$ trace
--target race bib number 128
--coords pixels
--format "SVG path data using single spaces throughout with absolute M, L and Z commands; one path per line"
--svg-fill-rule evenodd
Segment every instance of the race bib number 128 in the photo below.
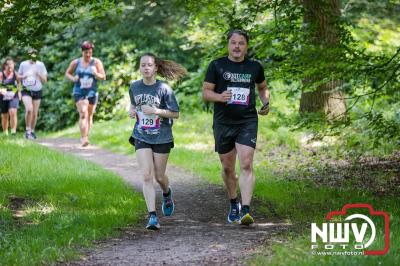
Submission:
M 230 101 L 226 102 L 229 104 L 248 105 L 249 105 L 249 99 L 250 89 L 246 88 L 236 87 L 228 87 L 227 90 L 232 92 L 232 96 L 230 100 Z

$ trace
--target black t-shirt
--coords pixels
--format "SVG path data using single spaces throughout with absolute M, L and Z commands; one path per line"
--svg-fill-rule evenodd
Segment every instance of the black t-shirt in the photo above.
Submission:
M 236 62 L 232 61 L 227 57 L 223 57 L 212 61 L 209 65 L 204 82 L 215 83 L 215 93 L 221 93 L 226 90 L 232 90 L 232 98 L 228 103 L 214 102 L 214 123 L 227 124 L 239 124 L 251 121 L 257 121 L 255 85 L 261 83 L 265 80 L 264 70 L 261 64 L 257 61 L 246 59 L 241 62 Z

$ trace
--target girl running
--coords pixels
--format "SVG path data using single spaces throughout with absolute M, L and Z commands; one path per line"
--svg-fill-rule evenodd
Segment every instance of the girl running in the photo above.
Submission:
M 4 135 L 8 135 L 8 121 L 10 120 L 11 133 L 12 137 L 16 135 L 17 121 L 17 110 L 19 106 L 19 102 L 21 98 L 21 94 L 18 88 L 20 81 L 19 77 L 14 68 L 15 64 L 11 58 L 7 58 L 4 63 L 2 71 L 0 74 L 0 97 L 1 117 L 2 127 Z
M 162 81 L 155 79 L 157 74 L 162 77 L 171 80 L 178 80 L 187 74 L 186 69 L 180 65 L 172 61 L 159 59 L 154 55 L 149 52 L 140 57 L 140 72 L 143 78 L 132 83 L 129 90 L 129 94 L 131 103 L 130 112 L 130 118 L 136 117 L 136 123 L 130 141 L 135 147 L 138 163 L 143 175 L 143 192 L 149 214 L 149 219 L 146 229 L 156 230 L 160 228 L 156 212 L 155 203 L 156 196 L 153 181 L 153 174 L 156 181 L 160 186 L 163 192 L 162 211 L 165 216 L 171 216 L 174 210 L 174 205 L 172 193 L 168 178 L 165 174 L 168 158 L 170 151 L 174 146 L 172 132 L 173 119 L 179 118 L 179 107 L 171 87 Z
M 93 115 L 97 106 L 98 94 L 97 92 L 98 88 L 97 80 L 105 80 L 106 76 L 103 65 L 100 59 L 92 57 L 94 45 L 88 41 L 84 41 L 81 46 L 82 53 L 82 57 L 74 60 L 70 64 L 65 74 L 66 78 L 73 82 L 74 82 L 73 93 L 74 98 L 79 115 L 79 124 L 81 135 L 81 145 L 84 147 L 90 143 L 88 138 L 90 129 L 93 123 Z

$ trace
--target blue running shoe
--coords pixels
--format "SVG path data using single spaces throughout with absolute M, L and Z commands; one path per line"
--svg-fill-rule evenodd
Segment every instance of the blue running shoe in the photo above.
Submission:
M 241 206 L 239 202 L 238 202 L 234 204 L 231 203 L 230 206 L 230 211 L 227 217 L 228 222 L 231 223 L 239 223 L 240 219 L 240 212 Z
M 174 210 L 174 203 L 172 194 L 172 190 L 173 189 L 169 188 L 169 196 L 164 196 L 163 194 L 162 211 L 165 217 L 166 216 L 170 216 L 173 214 Z
M 160 228 L 160 224 L 159 224 L 157 216 L 153 214 L 152 213 L 149 217 L 149 219 L 148 223 L 146 227 L 146 229 L 153 230 L 158 230 Z

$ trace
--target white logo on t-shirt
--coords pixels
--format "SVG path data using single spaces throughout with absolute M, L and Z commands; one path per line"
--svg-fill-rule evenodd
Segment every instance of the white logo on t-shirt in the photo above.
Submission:
M 236 73 L 232 73 L 227 71 L 223 73 L 223 78 L 228 81 L 235 82 L 250 83 L 252 75 L 250 74 Z
M 232 74 L 229 72 L 225 72 L 224 71 L 223 76 L 224 79 L 229 81 L 231 78 Z

